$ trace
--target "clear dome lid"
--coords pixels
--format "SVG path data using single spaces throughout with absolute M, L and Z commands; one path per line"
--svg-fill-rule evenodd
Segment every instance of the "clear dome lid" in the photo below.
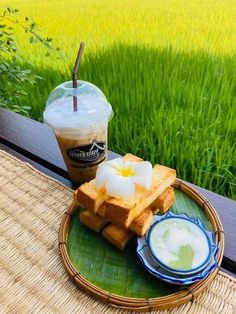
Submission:
M 112 107 L 111 107 L 102 91 L 94 85 L 86 81 L 78 80 L 77 83 L 77 88 L 72 88 L 72 81 L 65 82 L 56 87 L 51 93 L 48 98 L 43 116 L 45 123 L 54 128 L 81 128 L 91 126 L 105 120 L 109 121 L 113 115 Z M 77 106 L 78 110 L 74 112 L 73 97 L 77 97 Z

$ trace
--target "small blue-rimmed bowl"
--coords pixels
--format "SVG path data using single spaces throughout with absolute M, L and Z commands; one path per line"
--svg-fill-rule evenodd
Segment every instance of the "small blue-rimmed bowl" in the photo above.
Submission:
M 137 254 L 142 264 L 147 271 L 155 277 L 170 284 L 177 285 L 189 285 L 199 281 L 207 277 L 217 266 L 217 256 L 219 249 L 215 242 L 215 238 L 214 233 L 204 228 L 202 223 L 199 219 L 195 219 L 191 218 L 185 214 L 175 214 L 171 212 L 168 212 L 162 216 L 154 215 L 153 224 L 156 222 L 168 217 L 181 217 L 188 218 L 204 229 L 207 234 L 209 240 L 211 245 L 211 257 L 210 261 L 203 270 L 193 274 L 185 274 L 183 275 L 174 273 L 169 271 L 160 265 L 153 257 L 150 252 L 147 240 L 148 236 L 147 232 L 145 236 L 137 238 Z
M 211 243 L 206 231 L 204 229 L 200 224 L 191 219 L 187 216 L 181 216 L 172 214 L 174 213 L 170 213 L 161 219 L 153 223 L 147 235 L 147 242 L 149 250 L 152 256 L 157 262 L 160 265 L 171 273 L 183 275 L 188 275 L 197 273 L 204 269 L 209 263 L 211 259 L 212 254 Z M 176 237 L 180 237 L 180 241 L 184 242 L 193 247 L 194 241 L 196 247 L 196 239 L 191 239 L 192 233 L 196 237 L 201 241 L 198 245 L 201 243 L 201 255 L 199 248 L 193 252 L 198 255 L 199 262 L 193 267 L 187 267 L 183 268 L 170 265 L 168 265 L 166 260 L 165 255 L 170 254 L 173 256 L 173 248 L 171 253 L 170 251 L 170 244 L 163 240 L 162 243 L 158 242 L 160 239 L 161 228 L 163 233 L 163 227 L 169 233 L 171 232 L 171 228 L 174 228 L 176 233 Z M 175 241 L 173 237 L 173 230 L 172 233 L 172 240 Z M 157 242 L 159 243 L 157 246 Z
M 142 264 L 147 271 L 152 275 L 158 279 L 174 285 L 189 285 L 199 281 L 205 278 L 210 274 L 212 270 L 216 268 L 217 264 L 216 260 L 218 252 L 218 246 L 212 244 L 212 256 L 210 261 L 208 265 L 201 271 L 197 273 L 188 275 L 183 275 L 171 273 L 165 269 L 154 260 L 148 248 L 147 241 L 146 243 L 145 237 L 141 238 L 138 238 L 137 254 Z

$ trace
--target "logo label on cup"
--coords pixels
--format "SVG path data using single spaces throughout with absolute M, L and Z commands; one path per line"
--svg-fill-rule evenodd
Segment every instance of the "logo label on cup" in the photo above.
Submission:
M 90 144 L 81 145 L 68 149 L 67 153 L 69 158 L 78 163 L 82 164 L 81 167 L 86 166 L 90 166 L 95 165 L 102 161 L 105 157 L 106 142 L 98 141 L 96 139 Z

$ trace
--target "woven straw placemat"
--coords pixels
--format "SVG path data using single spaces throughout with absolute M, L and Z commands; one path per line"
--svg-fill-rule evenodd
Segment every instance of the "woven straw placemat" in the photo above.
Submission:
M 81 313 L 124 313 L 124 311 L 110 307 L 90 297 L 78 289 L 69 278 L 63 266 L 58 251 L 57 235 L 62 213 L 66 210 L 72 198 L 72 190 L 39 172 L 31 166 L 0 150 L 0 313 Z M 206 291 L 193 301 L 169 311 L 170 313 L 236 313 L 236 279 L 220 272 Z M 160 312 L 156 311 L 155 313 L 167 313 L 168 311 Z

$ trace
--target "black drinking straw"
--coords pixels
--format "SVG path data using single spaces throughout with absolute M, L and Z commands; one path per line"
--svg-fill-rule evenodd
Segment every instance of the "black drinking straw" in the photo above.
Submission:
M 77 56 L 75 64 L 73 69 L 72 78 L 73 84 L 73 88 L 77 88 L 77 79 L 78 71 L 84 47 L 84 43 L 82 42 L 81 41 Z M 73 95 L 73 104 L 74 112 L 78 110 L 78 104 L 77 95 Z

